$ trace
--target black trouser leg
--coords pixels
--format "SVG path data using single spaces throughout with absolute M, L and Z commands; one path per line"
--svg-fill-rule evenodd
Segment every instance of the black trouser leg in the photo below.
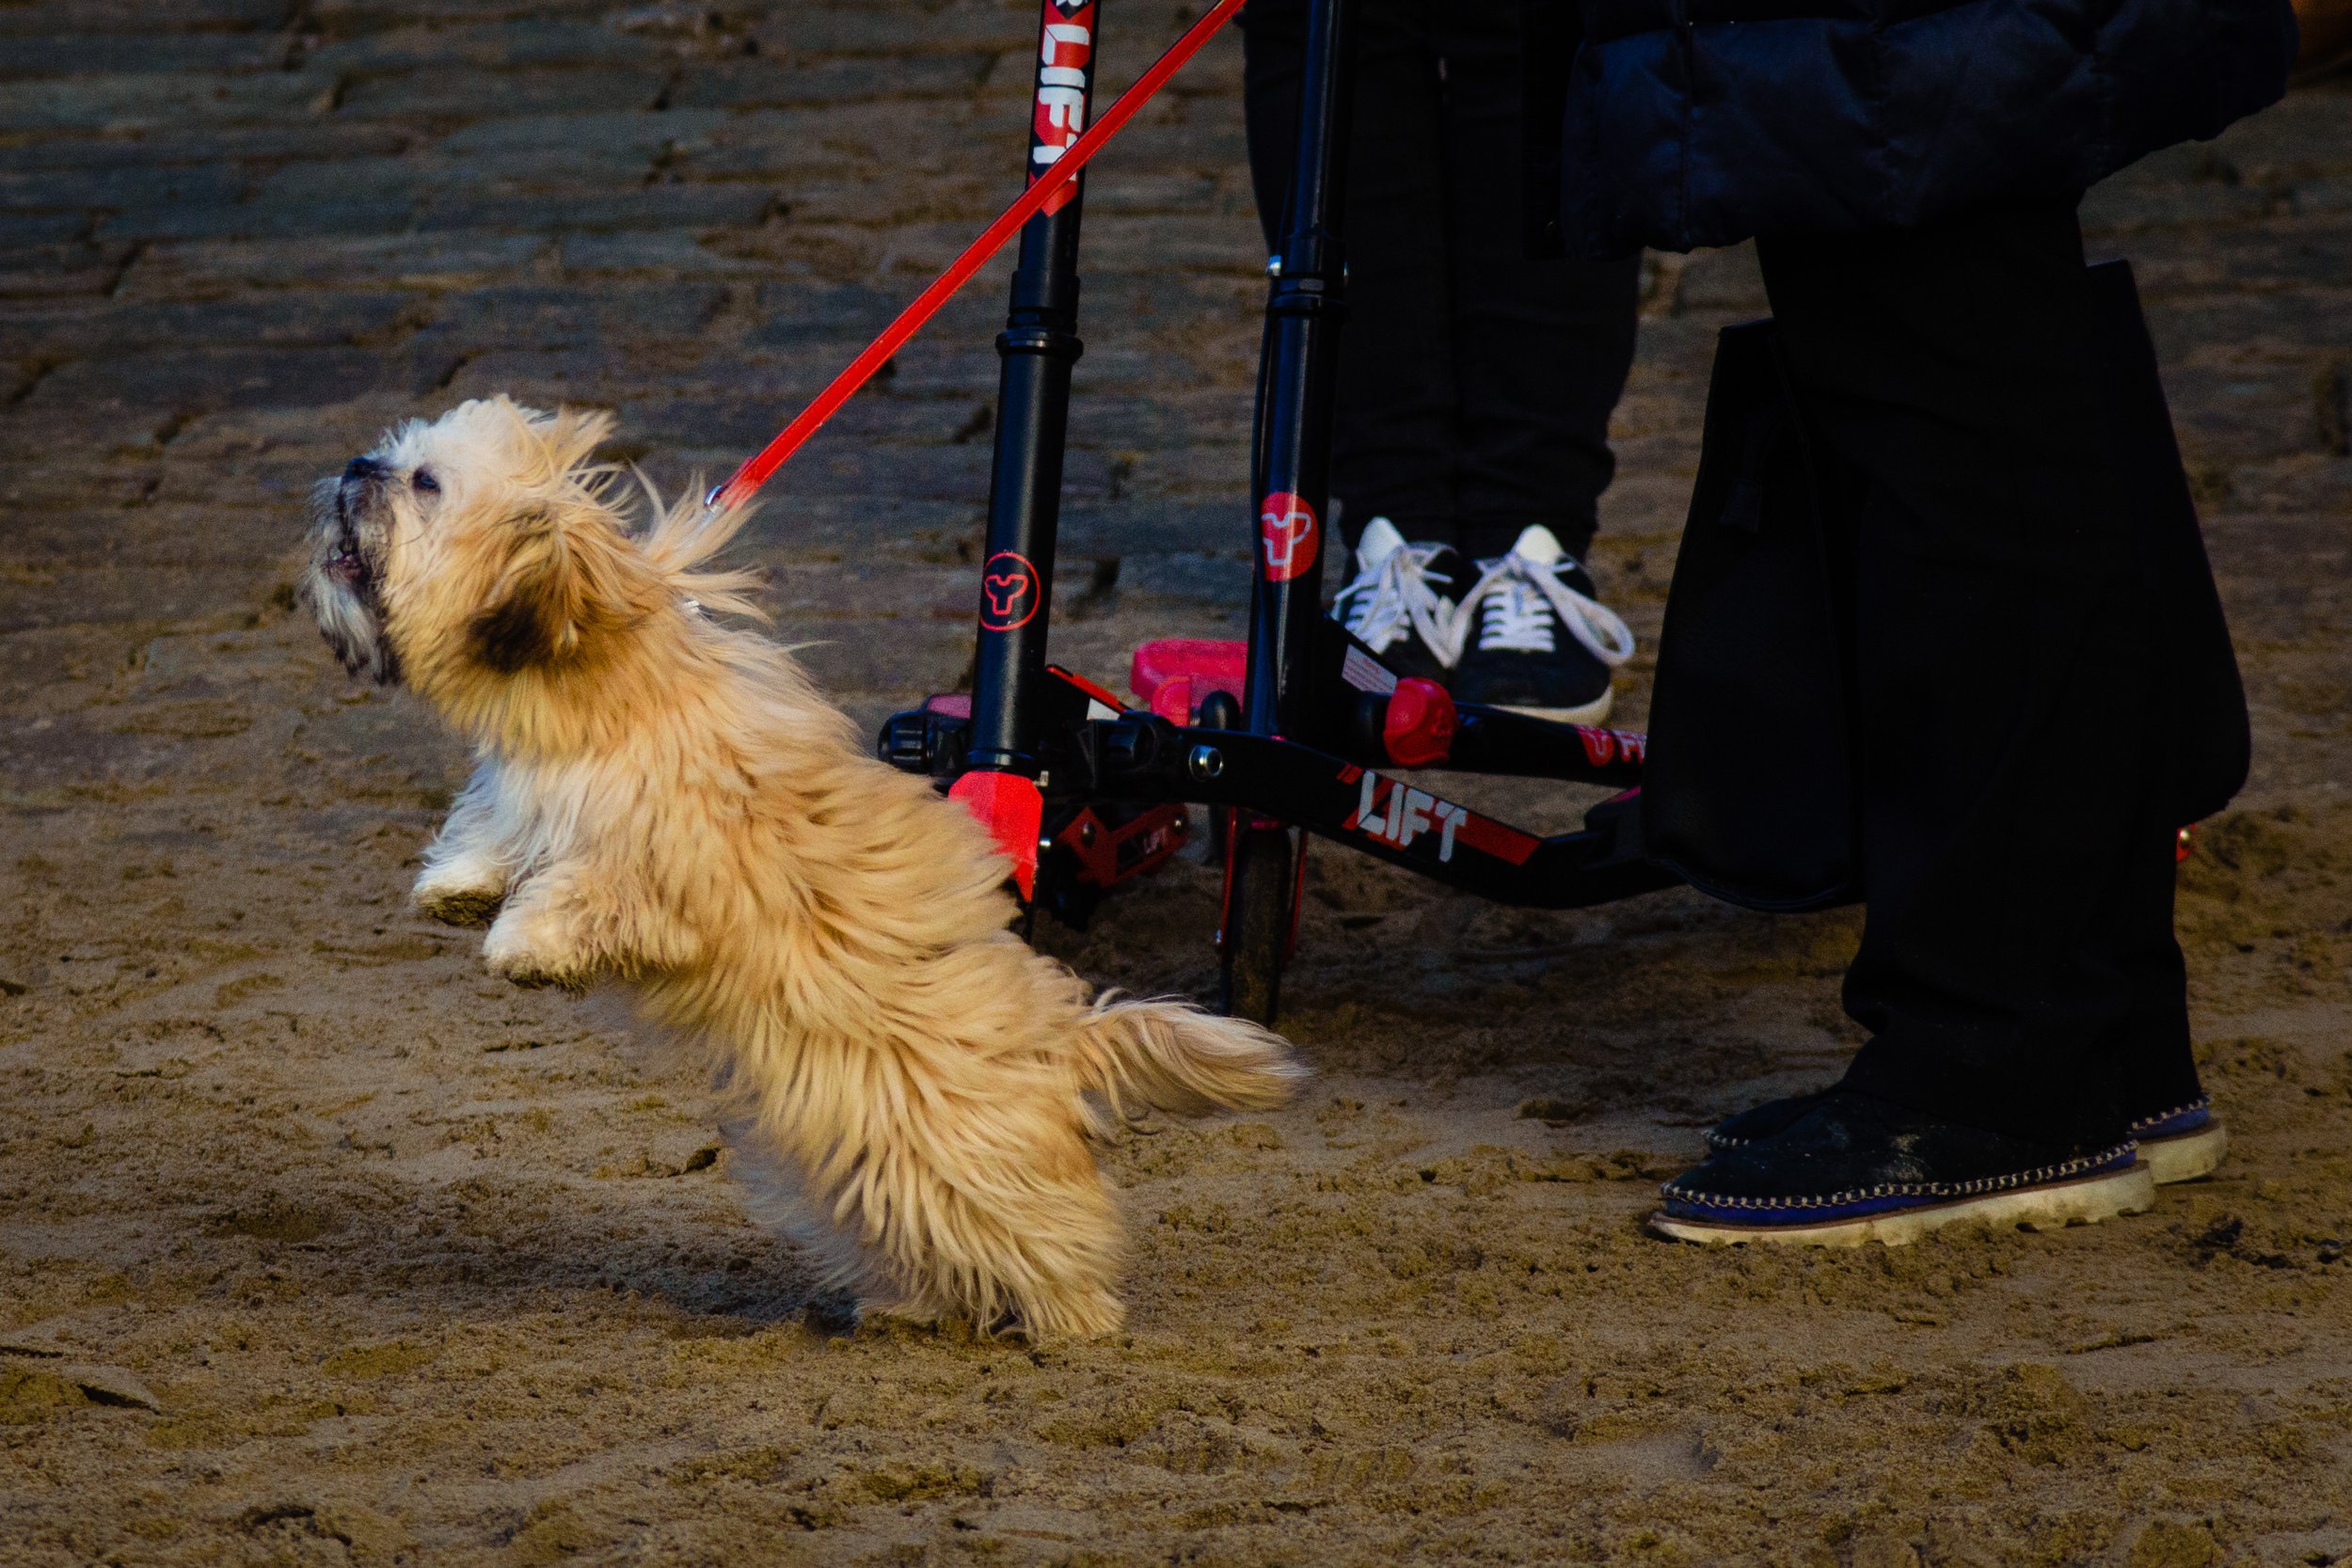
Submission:
M 2171 931 L 2173 824 L 2163 819 L 2165 703 L 2147 551 L 2120 492 L 2106 373 L 2094 352 L 2079 230 L 2071 200 L 1979 211 L 1918 231 L 1759 241 L 1764 275 L 1800 394 L 1823 447 L 1851 557 L 1867 927 L 1845 989 L 1847 1010 L 1873 1033 L 1848 1072 L 1848 1085 L 1941 1117 L 2013 1134 L 2063 1141 L 2116 1134 L 2130 1114 L 2193 1099 L 2183 963 Z
M 1549 526 L 1572 555 L 1584 557 L 1596 530 L 1597 500 L 1614 474 L 1607 427 L 1629 371 L 1635 344 L 1640 257 L 1597 261 L 1529 257 L 1526 241 L 1519 6 L 1448 4 L 1438 0 L 1429 6 L 1444 71 L 1445 164 L 1458 428 L 1456 491 L 1459 546 L 1474 559 L 1502 555 L 1529 524 Z
M 1386 514 L 1411 538 L 1457 542 L 1474 554 L 1501 554 L 1527 523 L 1546 523 L 1580 556 L 1593 534 L 1596 501 L 1613 475 L 1606 427 L 1630 365 L 1639 258 L 1597 264 L 1526 256 L 1518 8 L 1448 7 L 1432 0 L 1358 0 L 1358 81 L 1345 219 L 1350 312 L 1342 341 L 1332 481 L 1351 539 L 1369 516 Z M 1245 13 L 1246 98 L 1253 181 L 1269 248 L 1276 243 L 1295 134 L 1305 0 L 1252 0 Z

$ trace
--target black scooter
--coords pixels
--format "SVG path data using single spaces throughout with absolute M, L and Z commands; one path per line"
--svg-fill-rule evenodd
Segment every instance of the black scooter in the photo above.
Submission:
M 1083 348 L 1076 334 L 1082 186 L 1075 183 L 1025 226 L 1005 333 L 973 695 L 938 697 L 885 721 L 877 749 L 893 765 L 936 779 L 995 835 L 1027 904 L 1081 925 L 1105 890 L 1162 866 L 1188 839 L 1190 803 L 1209 806 L 1226 873 L 1219 942 L 1226 1011 L 1271 1022 L 1297 927 L 1306 834 L 1316 834 L 1500 903 L 1552 908 L 1588 907 L 1676 884 L 1678 876 L 1643 858 L 1636 808 L 1647 745 L 1641 734 L 1552 722 L 1454 700 L 1436 682 L 1399 676 L 1323 611 L 1322 572 L 1337 543 L 1327 527 L 1334 337 L 1343 317 L 1346 276 L 1339 220 L 1351 74 L 1350 0 L 1314 0 L 1307 40 L 1298 144 L 1279 255 L 1273 256 L 1254 423 L 1251 507 L 1257 565 L 1247 644 L 1168 639 L 1136 650 L 1131 703 L 1046 660 L 1072 369 Z M 1074 143 L 1090 105 L 1102 0 L 1044 0 L 1028 142 L 1031 178 Z M 1540 837 L 1475 813 L 1409 781 L 1415 768 L 1547 778 L 1617 788 L 1575 832 Z

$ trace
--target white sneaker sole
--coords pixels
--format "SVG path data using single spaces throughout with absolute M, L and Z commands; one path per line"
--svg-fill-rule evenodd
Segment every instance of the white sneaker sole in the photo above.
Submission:
M 1613 689 L 1581 707 L 1567 708 L 1545 708 L 1510 705 L 1500 705 L 1504 710 L 1541 720 L 1581 725 L 1597 725 L 1606 719 L 1613 706 Z
M 1749 1226 L 1673 1218 L 1661 1212 L 1649 1217 L 1649 1227 L 1671 1239 L 1710 1244 L 1769 1243 L 1854 1247 L 1875 1242 L 1889 1246 L 1909 1244 L 1948 1226 L 1970 1223 L 2040 1230 L 2090 1223 L 2146 1211 L 2153 1205 L 2155 1180 L 2144 1160 L 2124 1170 L 2033 1189 L 1992 1195 L 1867 1217 L 1813 1225 L 1793 1224 Z
M 2201 1180 L 2212 1175 L 2226 1155 L 2228 1145 L 2227 1130 L 2217 1119 L 2195 1131 L 2173 1137 L 2143 1141 L 2139 1148 L 2140 1161 L 2152 1170 L 2153 1180 L 2160 1185 Z

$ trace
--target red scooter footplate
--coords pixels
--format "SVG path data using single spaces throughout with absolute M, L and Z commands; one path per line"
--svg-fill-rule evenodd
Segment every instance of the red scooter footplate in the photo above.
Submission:
M 1248 651 L 1245 641 L 1189 639 L 1161 639 L 1137 647 L 1132 660 L 1130 685 L 1139 702 L 1155 714 L 1180 726 L 1193 723 L 1202 699 L 1220 689 L 1238 698 L 1246 684 Z

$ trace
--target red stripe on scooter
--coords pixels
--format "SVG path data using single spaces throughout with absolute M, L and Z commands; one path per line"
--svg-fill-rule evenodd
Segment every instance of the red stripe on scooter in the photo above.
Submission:
M 1035 215 L 1048 208 L 1092 158 L 1243 6 L 1245 0 L 1218 0 L 1061 155 L 861 353 L 763 450 L 740 467 L 707 500 L 710 508 L 722 512 L 744 505 L 755 492 Z
M 1541 842 L 1537 838 L 1496 821 L 1470 813 L 1455 832 L 1456 842 L 1517 866 L 1524 864 Z

